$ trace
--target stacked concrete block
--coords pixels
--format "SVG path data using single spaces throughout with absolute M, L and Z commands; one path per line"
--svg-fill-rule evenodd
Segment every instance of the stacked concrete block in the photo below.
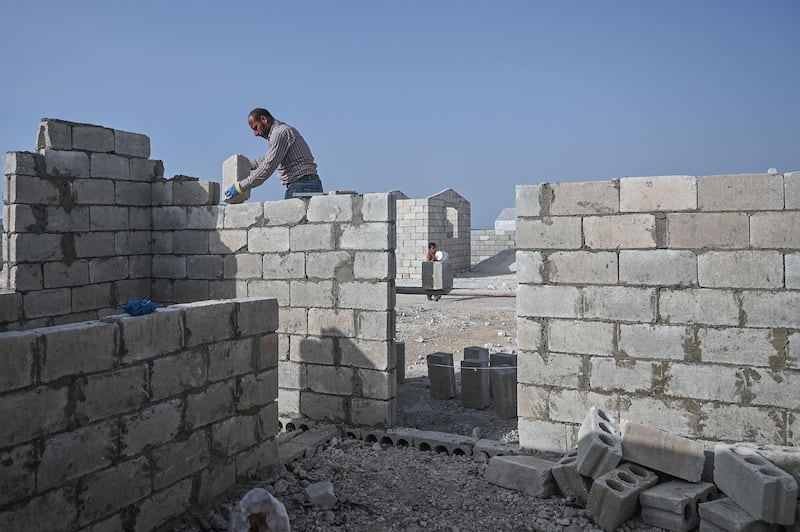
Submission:
M 654 470 L 665 473 L 690 482 L 696 482 L 700 480 L 703 473 L 705 461 L 704 447 L 702 443 L 668 433 L 664 431 L 622 419 L 620 423 L 620 430 L 623 456 L 624 460 L 634 462 Z
M 554 465 L 551 461 L 531 456 L 495 456 L 490 459 L 484 474 L 485 481 L 502 487 L 519 491 L 527 495 L 544 498 L 552 496 L 558 493 L 558 488 L 553 478 L 551 470 Z
M 639 496 L 645 490 L 653 486 L 658 482 L 657 474 L 634 464 L 624 463 L 595 479 L 590 490 L 586 505 L 595 522 L 605 530 L 611 532 L 630 519 L 635 515 L 639 507 Z
M 714 450 L 714 480 L 718 488 L 755 519 L 774 524 L 794 525 L 798 494 L 798 485 L 793 477 L 767 460 L 754 450 L 746 447 L 717 444 Z
M 456 387 L 453 356 L 452 353 L 436 352 L 427 355 L 428 375 L 430 382 L 430 399 L 443 400 L 452 398 L 456 396 Z
M 144 316 L 113 315 L 93 321 L 0 334 L 0 350 L 7 358 L 0 386 L 4 422 L 0 432 L 0 470 L 0 528 L 4 530 L 62 529 L 89 530 L 121 527 L 124 520 L 130 529 L 153 529 L 196 503 L 204 504 L 234 486 L 236 480 L 277 464 L 277 344 L 263 340 L 275 335 L 278 307 L 274 298 L 201 303 L 163 308 Z M 74 493 L 74 485 L 86 487 Z
M 668 481 L 645 490 L 641 492 L 639 499 L 642 508 L 641 513 L 642 521 L 655 526 L 676 532 L 687 532 L 698 527 L 700 520 L 698 505 L 715 498 L 716 489 L 713 484 L 706 482 L 695 483 L 682 481 Z
M 587 394 L 594 402 L 635 414 L 635 419 L 686 438 L 707 441 L 752 441 L 757 444 L 799 445 L 800 431 L 786 431 L 785 419 L 798 417 L 800 403 L 786 400 L 795 378 L 791 364 L 782 363 L 793 358 L 788 340 L 800 330 L 796 258 L 800 244 L 795 228 L 800 218 L 796 172 L 715 176 L 667 176 L 621 178 L 609 182 L 521 184 L 516 189 L 517 309 L 519 323 L 534 324 L 538 335 L 518 334 L 520 361 L 520 404 L 535 403 L 545 389 L 551 399 L 546 407 L 525 409 L 519 421 L 521 445 L 566 452 L 574 442 L 569 439 L 582 420 L 565 412 L 585 411 Z
M 491 405 L 490 395 L 489 355 L 488 350 L 480 351 L 480 348 L 468 347 L 464 349 L 464 357 L 461 363 L 461 399 L 462 405 L 466 408 L 479 409 L 483 409 Z
M 613 417 L 601 409 L 593 405 L 587 413 L 578 433 L 578 439 L 576 467 L 580 474 L 596 480 L 601 476 L 612 470 L 619 464 L 623 457 L 623 453 L 619 429 Z

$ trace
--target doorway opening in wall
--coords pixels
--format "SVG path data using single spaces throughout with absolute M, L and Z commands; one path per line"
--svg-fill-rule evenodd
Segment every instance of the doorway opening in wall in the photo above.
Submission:
M 478 347 L 487 349 L 489 353 L 517 354 L 516 333 L 516 298 L 479 295 L 485 293 L 507 294 L 516 290 L 517 284 L 513 250 L 508 250 L 471 267 L 470 271 L 455 273 L 452 294 L 444 294 L 440 300 L 428 300 L 424 294 L 396 294 L 396 341 L 405 343 L 404 381 L 398 384 L 397 395 L 398 405 L 397 426 L 472 436 L 508 443 L 518 443 L 517 417 L 498 411 L 494 395 L 485 408 L 478 408 L 464 404 L 462 385 L 461 363 L 464 358 L 465 348 Z M 449 399 L 432 399 L 427 355 L 435 352 L 452 353 L 457 395 Z M 414 285 L 414 280 L 402 280 L 401 285 Z M 471 384 L 474 380 L 467 377 L 467 382 Z

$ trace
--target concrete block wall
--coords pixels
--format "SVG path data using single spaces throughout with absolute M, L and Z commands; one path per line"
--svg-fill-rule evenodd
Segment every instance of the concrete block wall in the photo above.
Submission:
M 44 119 L 40 125 L 36 153 L 8 152 L 4 159 L 4 193 L 3 272 L 7 272 L 6 287 L 0 294 L 0 331 L 21 330 L 98 318 L 119 312 L 120 305 L 131 299 L 151 299 L 161 304 L 252 296 L 277 298 L 280 308 L 279 342 L 281 379 L 280 407 L 283 414 L 369 425 L 392 425 L 395 417 L 394 337 L 395 215 L 393 194 L 329 194 L 310 198 L 224 206 L 219 204 L 219 184 L 183 176 L 163 180 L 163 163 L 149 159 L 149 139 L 145 136 L 92 125 Z
M 150 142 L 147 136 L 99 126 L 44 118 L 39 125 L 35 152 L 9 152 L 4 155 L 3 187 L 2 282 L 0 286 L 0 330 L 15 330 L 88 320 L 119 312 L 119 305 L 131 299 L 149 299 L 151 295 L 152 254 L 172 244 L 172 237 L 181 240 L 186 220 L 180 216 L 188 206 L 211 205 L 219 202 L 219 184 L 181 176 L 171 180 L 163 179 L 163 162 L 150 159 Z M 177 234 L 153 233 L 155 218 L 157 230 L 173 229 Z
M 394 344 L 395 308 L 395 207 L 394 198 L 390 193 L 354 194 L 328 194 L 302 199 L 243 203 L 234 206 L 164 207 L 163 216 L 154 208 L 153 300 L 177 302 L 248 296 L 277 298 L 280 309 L 279 335 L 280 373 L 279 403 L 281 414 L 365 425 L 392 426 L 396 414 L 396 386 Z
M 516 245 L 515 238 L 515 231 L 489 229 L 471 230 L 471 249 L 470 264 L 473 266 L 506 250 L 515 249 Z
M 0 380 L 0 530 L 150 530 L 195 505 L 208 503 L 257 470 L 278 464 L 276 437 L 279 431 L 277 402 L 277 343 L 278 303 L 271 298 L 248 298 L 170 306 L 145 316 L 111 315 L 102 320 L 0 333 L 0 357 L 4 368 Z
M 469 270 L 470 262 L 470 205 L 467 200 L 451 189 L 447 189 L 437 194 L 423 199 L 409 199 L 405 194 L 394 192 L 397 199 L 397 279 L 416 281 L 421 280 L 421 262 L 426 261 L 428 241 L 436 242 L 438 248 L 448 253 L 454 272 Z
M 516 187 L 518 292 L 517 297 L 519 365 L 518 395 L 520 444 L 525 447 L 565 452 L 574 447 L 584 411 L 594 405 L 625 418 L 697 440 L 788 445 L 800 445 L 800 366 L 800 172 L 781 174 L 625 178 L 608 182 L 563 183 Z

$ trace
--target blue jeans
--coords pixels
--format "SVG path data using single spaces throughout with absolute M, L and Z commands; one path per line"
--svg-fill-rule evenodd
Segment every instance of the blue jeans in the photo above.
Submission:
M 317 175 L 313 178 L 309 179 L 304 179 L 288 184 L 286 188 L 285 199 L 289 199 L 295 197 L 295 194 L 302 193 L 322 193 L 323 191 L 321 180 Z

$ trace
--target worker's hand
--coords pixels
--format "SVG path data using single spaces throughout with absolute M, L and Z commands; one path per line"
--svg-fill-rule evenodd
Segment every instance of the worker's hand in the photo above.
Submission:
M 239 182 L 236 182 L 226 190 L 224 194 L 224 201 L 229 202 L 239 196 L 242 192 L 241 186 L 240 186 Z

